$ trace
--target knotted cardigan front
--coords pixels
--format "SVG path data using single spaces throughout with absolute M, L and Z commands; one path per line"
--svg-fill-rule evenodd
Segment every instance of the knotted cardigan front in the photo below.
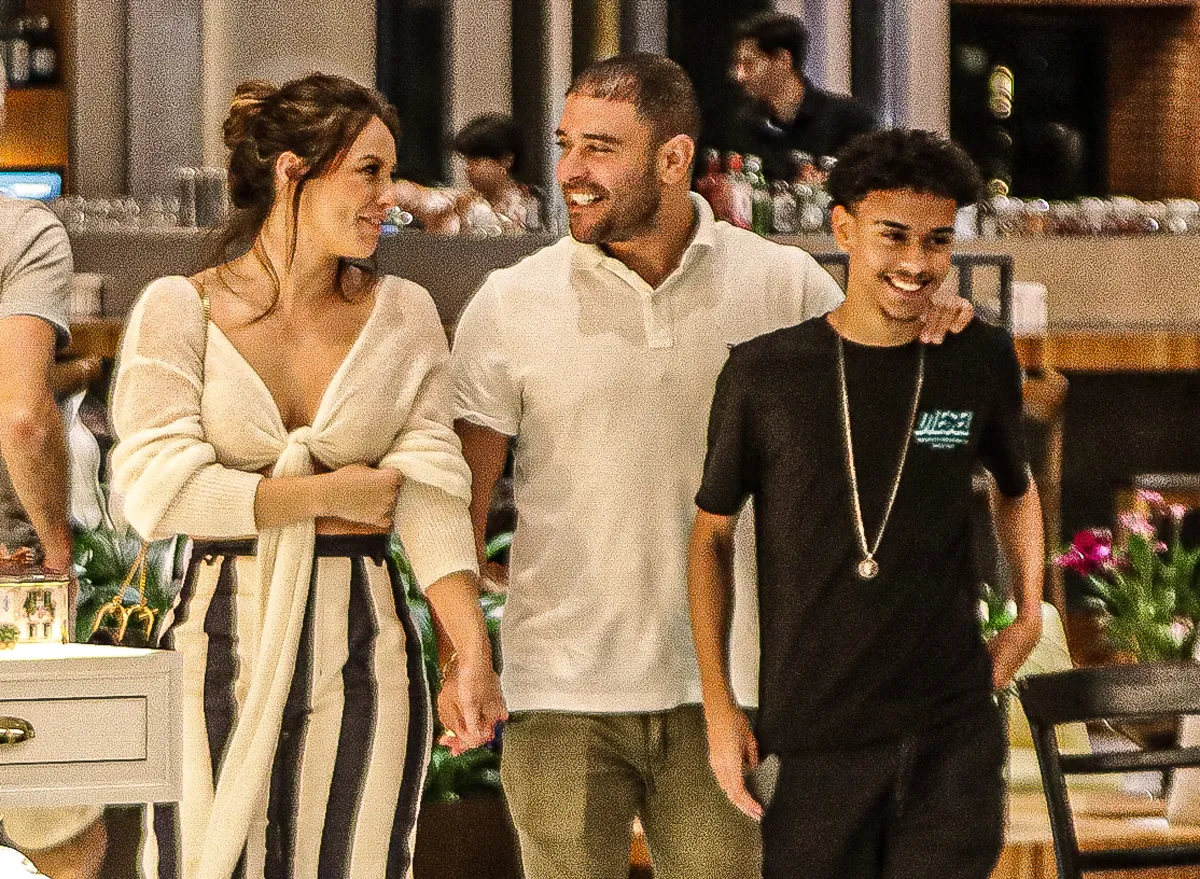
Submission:
M 380 283 L 370 317 L 324 393 L 312 424 L 287 432 L 275 401 L 263 381 L 216 325 L 206 321 L 200 298 L 187 278 L 167 277 L 149 284 L 132 311 L 122 345 L 112 401 L 112 420 L 119 440 L 112 457 L 112 510 L 148 541 L 179 534 L 213 539 L 257 535 L 258 602 L 257 641 L 248 652 L 257 659 L 211 803 L 189 803 L 187 808 L 204 810 L 203 820 L 184 822 L 204 835 L 185 844 L 187 879 L 228 879 L 240 855 L 253 814 L 267 785 L 295 662 L 312 570 L 315 529 L 313 519 L 258 531 L 253 508 L 263 468 L 276 477 L 312 475 L 317 461 L 330 470 L 353 463 L 393 468 L 404 474 L 393 520 L 419 583 L 424 587 L 452 572 L 477 569 L 469 514 L 470 474 L 452 427 L 446 337 L 429 294 L 416 284 L 389 276 Z

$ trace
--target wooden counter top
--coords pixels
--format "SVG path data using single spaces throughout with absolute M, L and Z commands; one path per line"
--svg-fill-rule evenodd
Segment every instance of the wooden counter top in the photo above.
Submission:
M 1018 355 L 1025 368 L 1051 367 L 1063 371 L 1112 372 L 1168 372 L 1200 370 L 1200 328 L 1176 331 L 1146 330 L 1115 327 L 1087 329 L 1051 329 L 1046 336 L 1021 336 L 1016 339 Z M 114 357 L 124 326 L 123 319 L 99 318 L 73 323 L 70 355 Z
M 89 356 L 112 357 L 116 355 L 125 322 L 124 318 L 95 318 L 71 322 L 71 342 L 66 354 L 71 357 L 84 357 Z
M 1172 372 L 1200 370 L 1200 328 L 1179 331 L 1147 330 L 1114 327 L 1091 329 L 1051 329 L 1045 336 L 1022 336 L 1015 339 L 1019 358 L 1025 368 L 1051 367 L 1061 371 L 1101 372 Z

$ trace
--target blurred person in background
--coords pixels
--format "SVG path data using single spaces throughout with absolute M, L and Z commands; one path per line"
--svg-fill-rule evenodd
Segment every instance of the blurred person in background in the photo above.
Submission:
M 867 106 L 854 98 L 818 89 L 804 74 L 809 35 L 798 17 L 769 11 L 752 17 L 739 24 L 730 74 L 749 101 L 735 127 L 736 148 L 743 153 L 762 156 L 765 175 L 771 179 L 790 179 L 795 176 L 791 152 L 800 151 L 815 159 L 831 156 L 858 134 L 875 129 L 878 123 Z
M 68 575 L 71 571 L 73 540 L 68 511 L 68 458 L 63 421 L 55 399 L 56 355 L 69 341 L 68 300 L 73 268 L 70 246 L 65 230 L 52 212 L 38 202 L 0 197 L 0 339 L 0 468 L 0 542 L 10 554 L 20 552 L 49 572 Z M 106 834 L 99 807 L 45 810 L 0 810 L 4 836 L 29 856 L 51 879 L 88 879 L 98 876 L 106 845 Z M 4 124 L 4 77 L 0 69 L 0 129 Z M 72 579 L 71 604 L 76 598 Z
M 481 198 L 502 221 L 510 224 L 518 231 L 535 231 L 544 227 L 542 216 L 543 201 L 531 186 L 522 182 L 526 153 L 520 128 L 511 116 L 496 113 L 478 116 L 469 121 L 455 136 L 454 150 L 464 158 L 466 177 L 472 189 L 466 198 L 471 202 Z M 467 210 L 459 212 L 469 217 L 469 202 Z

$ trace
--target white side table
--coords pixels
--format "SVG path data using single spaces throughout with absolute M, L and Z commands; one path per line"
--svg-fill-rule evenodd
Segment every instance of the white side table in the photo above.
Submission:
M 13 649 L 0 651 L 0 808 L 171 802 L 179 799 L 181 767 L 181 655 L 173 652 L 77 644 L 22 644 Z

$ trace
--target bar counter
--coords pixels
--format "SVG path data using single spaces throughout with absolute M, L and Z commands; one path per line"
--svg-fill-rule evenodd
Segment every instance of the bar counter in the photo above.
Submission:
M 1018 336 L 1015 341 L 1020 361 L 1026 369 L 1051 367 L 1066 372 L 1110 373 L 1121 372 L 1143 373 L 1200 371 L 1200 329 L 1168 330 L 1137 328 L 1106 327 L 1090 329 L 1051 329 L 1044 335 Z M 121 317 L 105 317 L 79 321 L 72 324 L 72 342 L 68 353 L 74 356 L 93 356 L 110 357 L 115 355 L 124 323 Z
M 1122 372 L 1137 373 L 1170 373 L 1200 370 L 1200 327 L 1168 330 L 1110 326 L 1101 328 L 1052 328 L 1043 335 L 1018 336 L 1015 341 L 1020 361 L 1025 368 L 1052 368 L 1065 372 L 1108 373 Z

